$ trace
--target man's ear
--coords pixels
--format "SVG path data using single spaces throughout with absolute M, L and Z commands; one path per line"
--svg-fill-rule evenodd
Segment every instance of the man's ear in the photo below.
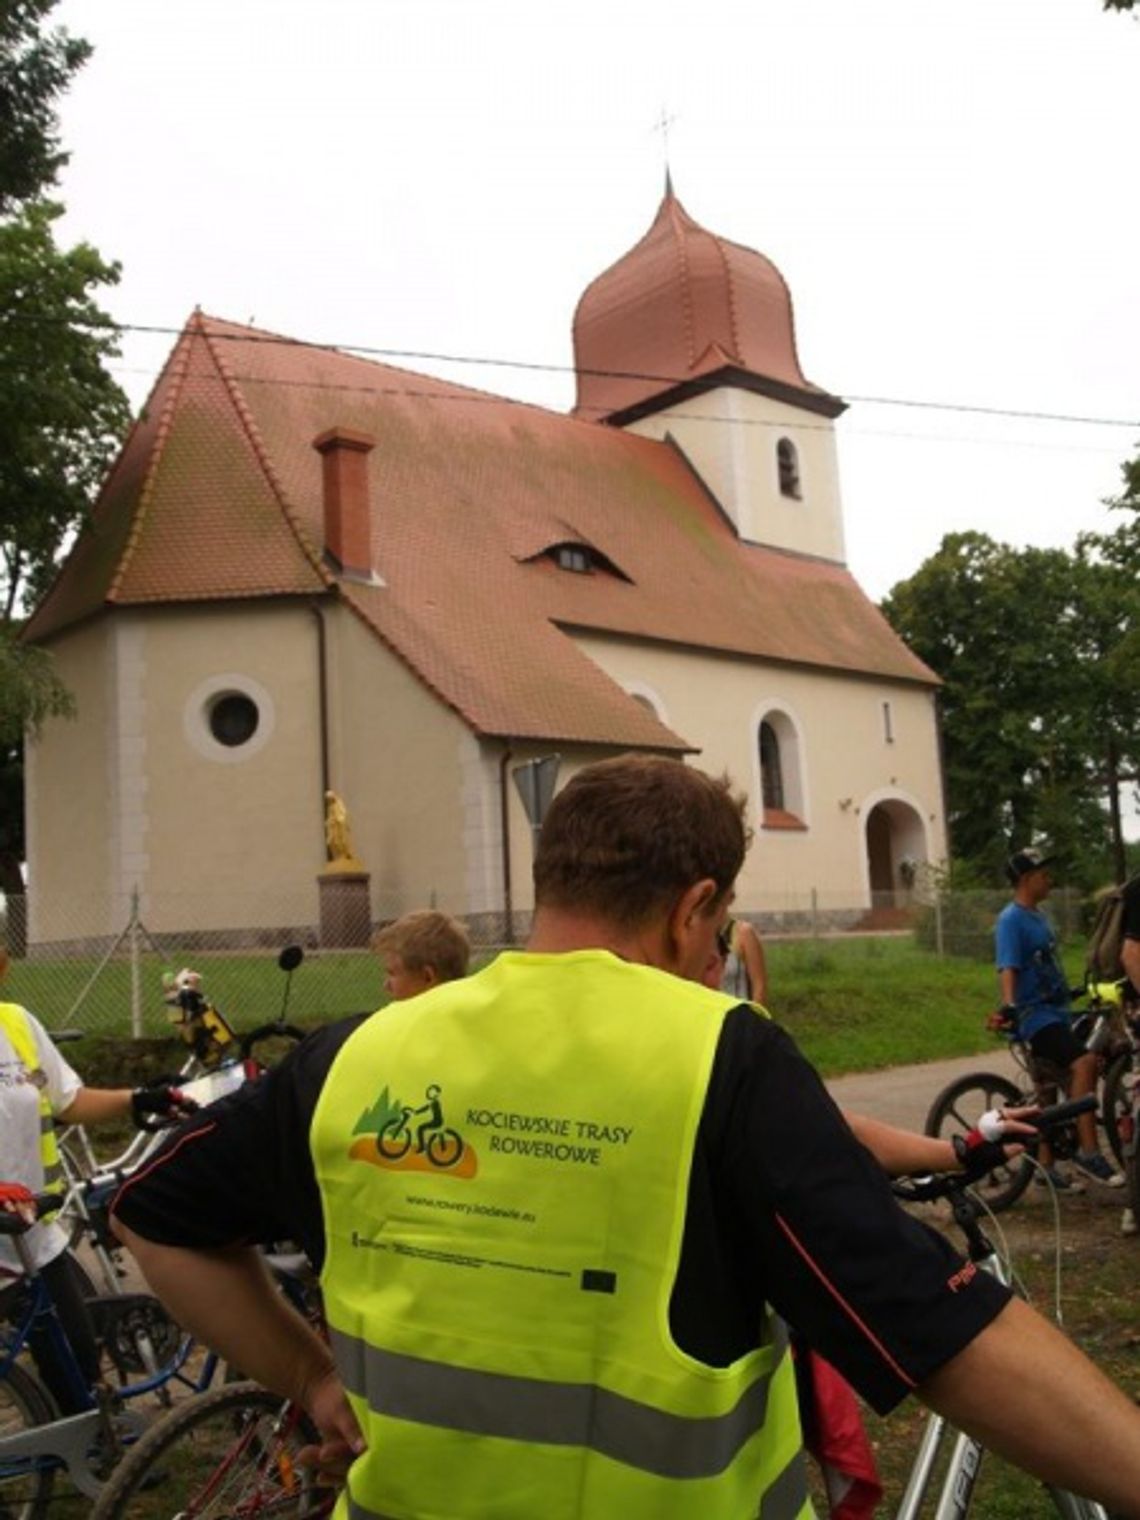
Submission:
M 684 891 L 677 899 L 669 915 L 668 928 L 670 947 L 679 962 L 683 961 L 694 931 L 699 928 L 717 894 L 717 887 L 714 879 L 706 878 L 698 881 Z
M 430 964 L 425 964 L 422 968 L 421 975 L 425 983 L 425 990 L 439 984 L 440 980 L 440 976 L 436 967 Z

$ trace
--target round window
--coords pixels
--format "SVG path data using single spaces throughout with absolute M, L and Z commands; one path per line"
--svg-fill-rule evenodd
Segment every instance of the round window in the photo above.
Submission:
M 259 711 L 255 702 L 244 693 L 228 692 L 219 695 L 210 705 L 208 713 L 209 730 L 218 743 L 229 748 L 236 748 L 249 742 L 257 731 L 259 720 Z

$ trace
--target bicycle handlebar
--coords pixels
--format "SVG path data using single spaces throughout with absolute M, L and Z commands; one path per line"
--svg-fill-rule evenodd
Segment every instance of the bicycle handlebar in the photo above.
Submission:
M 904 1202 L 924 1202 L 958 1198 L 975 1184 L 963 1171 L 925 1176 L 900 1177 L 892 1180 L 892 1190 Z M 1026 1118 L 1022 1122 L 1031 1126 L 1043 1136 L 1084 1114 L 1096 1110 L 1097 1100 L 1093 1093 L 1078 1098 L 1067 1100 L 1044 1108 L 1036 1115 Z M 1011 1134 L 1005 1139 L 1008 1144 L 1033 1143 L 1034 1137 Z
M 30 1224 L 19 1215 L 0 1208 L 0 1235 L 15 1236 L 21 1235 L 31 1228 Z M 58 1194 L 45 1192 L 32 1195 L 32 1200 L 37 1220 L 44 1214 L 60 1208 L 62 1200 Z

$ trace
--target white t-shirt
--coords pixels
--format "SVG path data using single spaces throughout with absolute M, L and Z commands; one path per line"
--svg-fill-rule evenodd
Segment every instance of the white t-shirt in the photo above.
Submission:
M 0 1026 L 0 1181 L 21 1183 L 34 1192 L 43 1191 L 44 1179 L 40 1142 L 39 1089 L 11 1043 L 5 1030 Z M 40 1067 L 46 1079 L 45 1089 L 54 1114 L 69 1107 L 82 1085 L 81 1079 L 61 1055 L 37 1019 L 29 1014 L 27 1018 L 37 1046 Z M 22 1237 L 37 1268 L 55 1258 L 66 1246 L 66 1236 L 56 1224 L 49 1223 L 36 1225 Z M 19 1260 L 9 1237 L 0 1236 L 0 1276 L 21 1273 Z

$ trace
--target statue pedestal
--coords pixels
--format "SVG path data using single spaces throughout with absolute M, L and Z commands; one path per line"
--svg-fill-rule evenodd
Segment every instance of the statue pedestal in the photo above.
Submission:
M 330 869 L 318 874 L 321 946 L 329 948 L 354 948 L 367 947 L 371 938 L 370 874 L 362 869 Z

